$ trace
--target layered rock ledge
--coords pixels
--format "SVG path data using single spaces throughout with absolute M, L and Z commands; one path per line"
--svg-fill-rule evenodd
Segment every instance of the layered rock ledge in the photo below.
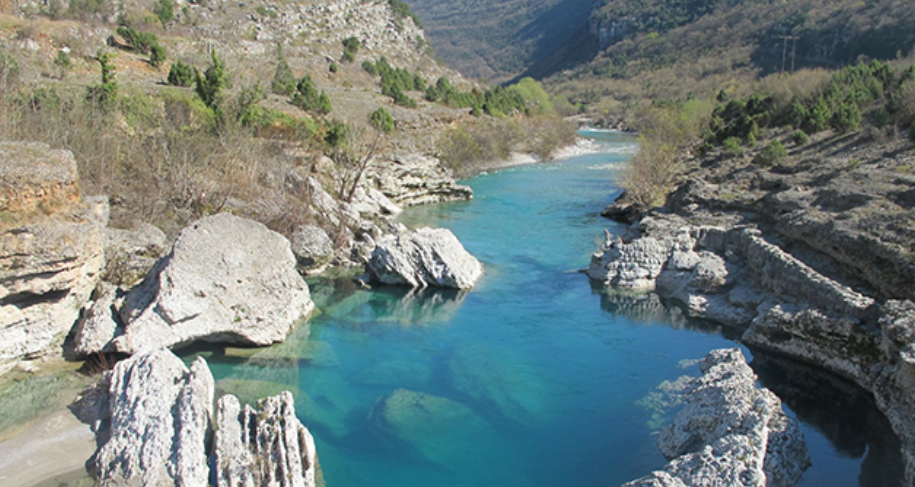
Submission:
M 658 443 L 663 454 L 671 461 L 664 469 L 628 483 L 623 487 L 726 486 L 758 486 L 789 487 L 797 482 L 810 463 L 806 446 L 798 424 L 784 413 L 779 399 L 770 390 L 755 387 L 756 378 L 739 349 L 723 349 L 710 352 L 699 364 L 702 377 L 686 379 L 677 399 L 685 404 L 671 424 L 660 432 Z
M 472 288 L 477 279 L 482 275 L 483 268 L 479 261 L 467 252 L 450 230 L 444 229 L 421 228 L 412 231 L 383 237 L 378 241 L 367 266 L 371 278 L 384 284 L 405 285 L 413 287 L 423 287 L 432 286 L 465 289 Z
M 314 487 L 319 480 L 315 445 L 312 436 L 296 417 L 292 395 L 288 391 L 260 401 L 257 407 L 241 406 L 236 396 L 226 395 L 218 401 L 213 419 L 214 381 L 205 360 L 199 357 L 188 369 L 178 357 L 163 348 L 143 352 L 117 364 L 100 383 L 89 389 L 81 403 L 80 417 L 92 424 L 99 446 L 90 463 L 100 486 L 124 486 L 169 485 L 182 486 L 247 486 Z
M 79 191 L 75 159 L 70 152 L 50 149 L 47 145 L 35 143 L 5 143 L 0 143 L 0 373 L 6 371 L 18 361 L 61 352 L 60 345 L 79 315 L 79 310 L 97 284 L 104 264 L 104 231 L 108 218 L 108 207 L 106 198 L 81 198 Z
M 915 479 L 915 418 L 911 413 L 915 408 L 915 385 L 911 350 L 915 349 L 915 304 L 909 301 L 888 301 L 881 303 L 820 272 L 769 240 L 755 226 L 727 224 L 721 226 L 696 224 L 678 215 L 656 213 L 643 218 L 619 238 L 608 235 L 602 249 L 593 255 L 587 274 L 603 285 L 625 289 L 655 290 L 661 295 L 680 303 L 689 315 L 713 320 L 738 330 L 743 343 L 798 359 L 851 380 L 873 393 L 878 406 L 891 422 L 903 445 L 908 481 Z

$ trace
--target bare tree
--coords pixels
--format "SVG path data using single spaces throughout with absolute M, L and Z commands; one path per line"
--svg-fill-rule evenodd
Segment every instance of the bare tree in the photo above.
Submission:
M 337 165 L 341 171 L 340 184 L 337 190 L 337 197 L 342 201 L 351 202 L 358 186 L 367 170 L 373 162 L 375 157 L 382 145 L 384 135 L 382 131 L 374 128 L 369 128 L 361 124 L 346 124 L 342 138 L 332 152 L 331 157 Z

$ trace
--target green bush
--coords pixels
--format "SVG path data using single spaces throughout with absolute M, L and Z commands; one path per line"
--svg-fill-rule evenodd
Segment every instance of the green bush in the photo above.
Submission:
M 832 117 L 831 110 L 823 97 L 820 97 L 808 112 L 807 117 L 803 123 L 802 128 L 807 134 L 811 135 L 822 131 L 829 127 L 829 122 Z
M 793 133 L 791 137 L 793 143 L 799 146 L 807 144 L 809 141 L 809 137 L 804 131 L 798 130 Z
M 847 100 L 841 103 L 834 109 L 830 123 L 831 127 L 837 132 L 842 133 L 857 129 L 861 121 L 861 113 L 855 101 L 851 100 Z
M 777 140 L 773 140 L 756 155 L 754 162 L 763 166 L 769 166 L 780 162 L 785 159 L 788 155 L 787 151 L 781 142 Z
M 167 52 L 165 47 L 158 44 L 153 44 L 150 48 L 150 64 L 155 67 L 160 67 L 165 61 L 167 56 Z
M 395 127 L 395 122 L 392 116 L 383 106 L 372 112 L 369 118 L 370 125 L 377 130 L 383 133 L 389 133 L 393 131 Z
M 741 155 L 743 151 L 741 147 L 741 142 L 740 138 L 736 137 L 729 137 L 723 141 L 722 145 L 723 149 L 723 153 L 727 156 L 731 157 L 735 157 Z
M 331 101 L 324 91 L 318 92 L 310 76 L 306 74 L 300 80 L 296 86 L 296 92 L 293 96 L 291 103 L 305 111 L 323 115 L 329 114 L 332 110 Z
M 375 64 L 370 61 L 367 60 L 362 63 L 362 67 L 364 71 L 365 71 L 371 75 L 374 76 L 378 74 L 376 69 Z
M 196 90 L 200 98 L 206 106 L 214 110 L 218 110 L 222 102 L 224 89 L 228 87 L 228 75 L 222 62 L 214 48 L 211 52 L 211 63 L 202 76 L 198 73 L 196 80 Z
M 196 79 L 197 75 L 196 69 L 190 65 L 180 60 L 178 60 L 171 65 L 167 80 L 170 85 L 184 87 L 188 87 L 192 85 Z
M 332 62 L 329 67 L 329 71 L 332 73 L 337 73 L 339 69 L 338 65 L 336 62 Z
M 100 63 L 101 77 L 101 84 L 89 87 L 88 98 L 96 103 L 100 106 L 107 109 L 112 107 L 117 100 L 118 86 L 115 77 L 115 67 L 111 64 L 109 54 L 99 50 L 95 59 Z
M 291 96 L 296 92 L 296 79 L 291 69 L 285 59 L 281 56 L 278 63 L 274 76 L 271 82 L 271 93 L 278 95 Z
M 149 54 L 151 46 L 158 44 L 158 39 L 154 34 L 143 32 L 128 26 L 122 25 L 117 28 L 116 32 L 120 36 L 127 42 L 130 47 L 143 54 Z
M 160 22 L 163 28 L 174 18 L 174 3 L 170 0 L 159 0 L 153 10 Z

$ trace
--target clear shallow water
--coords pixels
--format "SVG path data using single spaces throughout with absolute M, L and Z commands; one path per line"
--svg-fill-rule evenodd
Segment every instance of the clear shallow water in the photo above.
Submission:
M 634 151 L 633 139 L 610 133 L 600 133 L 607 152 L 554 163 L 520 167 L 480 176 L 468 182 L 476 192 L 474 201 L 413 208 L 401 218 L 406 224 L 448 227 L 485 266 L 485 275 L 471 292 L 441 291 L 412 292 L 401 288 L 356 289 L 347 278 L 312 282 L 312 292 L 322 312 L 284 343 L 265 350 L 206 351 L 220 390 L 239 394 L 246 402 L 289 388 L 295 393 L 298 417 L 314 432 L 325 477 L 330 487 L 385 486 L 615 486 L 665 465 L 652 434 L 665 420 L 653 401 L 644 399 L 660 382 L 698 371 L 689 363 L 714 348 L 736 346 L 714 326 L 688 321 L 655 298 L 614 296 L 595 291 L 581 273 L 604 228 L 621 229 L 597 215 L 613 195 L 612 181 L 619 164 Z M 855 486 L 861 467 L 861 456 L 870 451 L 874 470 L 893 472 L 890 452 L 879 456 L 881 432 L 875 441 L 863 433 L 878 427 L 866 400 L 846 400 L 860 409 L 853 410 L 829 397 L 851 398 L 855 391 L 826 383 L 812 398 L 798 377 L 809 377 L 777 362 L 762 363 L 764 383 L 780 384 L 808 419 L 804 426 L 815 464 L 801 485 Z

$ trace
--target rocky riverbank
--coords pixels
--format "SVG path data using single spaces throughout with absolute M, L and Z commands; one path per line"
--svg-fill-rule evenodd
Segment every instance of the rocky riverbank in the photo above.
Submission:
M 915 201 L 910 197 L 915 189 L 915 181 L 910 172 L 915 153 L 904 141 L 881 146 L 854 136 L 835 136 L 804 147 L 794 147 L 788 159 L 774 168 L 756 164 L 751 154 L 733 159 L 719 152 L 688 161 L 690 170 L 678 188 L 669 195 L 665 206 L 639 215 L 628 212 L 624 197 L 604 213 L 635 222 L 620 236 L 607 235 L 601 249 L 593 255 L 587 274 L 596 282 L 612 288 L 653 291 L 679 303 L 689 315 L 709 319 L 733 328 L 745 344 L 792 357 L 856 382 L 871 393 L 902 442 L 908 483 L 915 482 L 915 388 L 913 382 L 915 335 L 915 305 L 912 301 L 915 263 Z

